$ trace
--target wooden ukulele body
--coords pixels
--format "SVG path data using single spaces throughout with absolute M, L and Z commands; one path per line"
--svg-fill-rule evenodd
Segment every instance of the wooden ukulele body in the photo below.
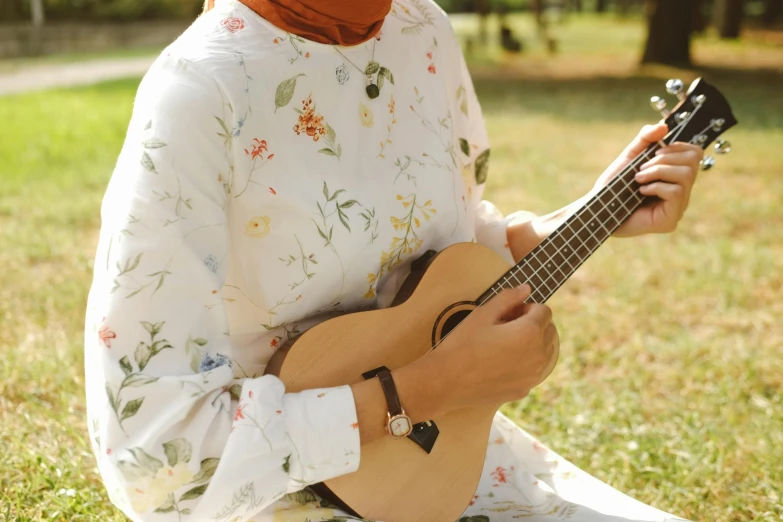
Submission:
M 282 362 L 279 375 L 289 392 L 351 384 L 363 380 L 362 373 L 383 366 L 395 370 L 425 355 L 440 337 L 445 323 L 455 324 L 457 314 L 471 308 L 471 303 L 508 270 L 510 265 L 492 250 L 474 243 L 458 243 L 436 255 L 422 274 L 413 272 L 401 289 L 393 307 L 351 314 L 332 319 L 310 329 L 293 344 Z M 330 490 L 362 517 L 383 522 L 455 522 L 464 511 L 475 493 L 483 467 L 494 408 L 460 410 L 435 420 L 440 433 L 430 454 L 410 440 L 386 437 L 362 446 L 358 471 L 324 482 Z

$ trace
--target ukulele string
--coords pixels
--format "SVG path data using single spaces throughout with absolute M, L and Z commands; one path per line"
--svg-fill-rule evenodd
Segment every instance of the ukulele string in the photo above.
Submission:
M 551 291 L 548 285 L 549 280 L 555 278 L 555 274 L 550 271 L 550 275 L 545 278 L 541 278 L 538 272 L 543 268 L 542 264 L 537 270 L 526 260 L 521 264 L 509 271 L 510 275 L 520 284 L 519 278 L 516 277 L 516 273 L 521 273 L 523 267 L 531 268 L 533 272 L 531 276 L 538 276 L 549 293 L 545 294 L 538 289 L 532 291 L 529 299 L 533 299 L 534 295 L 537 291 L 542 297 L 539 302 L 544 302 L 556 292 L 559 288 L 604 241 L 596 237 L 590 229 L 586 229 L 591 236 L 599 243 L 594 249 L 588 249 L 587 256 L 583 259 L 572 248 L 572 254 L 565 256 L 559 251 L 558 251 L 572 270 L 568 273 L 564 272 L 559 266 L 555 267 L 565 276 Z M 607 186 L 612 192 L 617 199 L 622 193 L 615 195 L 613 189 L 622 182 L 623 186 L 620 190 L 625 190 L 631 186 L 631 182 L 624 182 L 624 176 L 628 171 L 636 168 L 641 161 L 647 161 L 649 153 L 653 153 L 660 149 L 660 145 L 658 148 L 653 147 L 640 154 L 626 169 L 623 173 L 615 177 Z M 671 139 L 669 143 L 676 141 L 677 139 L 691 120 L 702 106 L 701 105 L 696 107 L 692 114 L 668 133 L 662 140 Z M 631 212 L 635 211 L 644 201 L 643 197 L 642 199 L 637 199 L 635 204 L 630 202 L 628 207 L 626 203 L 621 201 L 621 205 Z M 614 213 L 604 205 L 604 208 L 615 221 L 618 222 Z M 552 238 L 557 239 L 561 233 L 560 228 L 553 233 Z M 571 260 L 575 255 L 579 260 L 575 267 L 572 265 Z M 510 281 L 509 276 L 506 276 L 500 286 L 502 286 Z M 694 136 L 696 136 L 703 133 L 711 127 L 711 123 L 710 125 Z M 599 223 L 604 230 L 611 233 L 603 223 Z M 488 296 L 481 304 L 485 304 L 492 296 Z M 548 258 L 548 261 L 552 261 L 552 258 L 544 251 Z M 494 295 L 498 295 L 493 286 L 492 289 Z M 620 225 L 615 225 L 614 230 L 618 229 Z M 570 240 L 565 242 L 566 247 L 570 242 Z M 693 143 L 693 138 L 689 141 Z M 583 241 L 581 246 L 585 246 Z M 536 260 L 540 262 L 536 256 Z
M 555 267 L 565 276 L 559 282 L 555 281 L 554 288 L 550 290 L 548 285 L 546 284 L 549 280 L 555 278 L 554 274 L 550 271 L 550 275 L 546 279 L 542 279 L 542 282 L 549 293 L 545 294 L 539 291 L 542 297 L 539 302 L 546 302 L 584 262 L 599 247 L 600 247 L 604 240 L 600 240 L 594 235 L 590 229 L 587 229 L 590 234 L 598 243 L 595 248 L 589 250 L 587 255 L 584 260 L 576 254 L 576 257 L 580 259 L 575 268 L 571 263 L 570 260 L 573 254 L 567 257 L 563 256 L 568 265 L 572 270 L 566 274 L 559 266 Z M 676 132 L 676 135 L 672 137 L 669 143 L 675 142 L 679 137 L 702 106 L 703 105 L 698 105 L 691 114 L 673 129 L 669 134 Z M 626 208 L 627 211 L 630 206 L 630 214 L 643 204 L 644 198 L 640 199 L 634 198 L 636 203 L 631 203 L 630 201 L 627 207 L 625 202 L 620 202 L 622 206 Z M 639 162 L 646 159 L 647 155 L 660 149 L 661 148 L 658 144 L 658 148 L 653 147 L 641 154 L 640 156 L 644 156 L 643 158 L 634 160 L 630 167 L 634 170 Z M 616 181 L 615 186 L 623 182 L 625 186 L 620 190 L 625 190 L 631 186 L 631 182 L 624 182 L 623 178 L 627 170 L 616 177 L 613 181 Z M 615 217 L 614 213 L 604 205 L 604 208 L 614 220 L 618 224 L 614 225 L 614 229 L 609 235 L 618 229 L 621 224 Z M 712 126 L 712 122 L 703 129 L 692 137 L 688 142 L 694 144 L 694 139 L 708 130 Z M 612 194 L 617 198 L 622 195 L 622 191 L 620 194 L 615 194 L 612 190 Z M 603 229 L 609 232 L 609 230 L 601 223 L 600 223 Z M 512 270 L 512 275 L 514 270 L 519 272 L 521 267 Z M 538 275 L 537 270 L 534 270 L 533 275 Z M 533 298 L 534 291 L 528 299 L 529 300 Z M 547 254 L 549 262 L 553 259 Z M 668 139 L 669 137 L 668 133 L 664 140 Z M 519 283 L 519 279 L 514 276 L 514 278 Z M 506 277 L 504 282 L 508 282 L 508 277 Z M 566 244 L 567 246 L 570 242 L 570 239 Z M 584 247 L 584 242 L 581 243 Z
M 535 260 L 539 262 L 539 267 L 535 268 L 527 259 L 509 271 L 510 276 L 506 276 L 500 284 L 501 287 L 510 282 L 511 276 L 519 285 L 524 284 L 515 276 L 522 273 L 524 268 L 528 268 L 532 272 L 531 277 L 538 276 L 541 280 L 541 284 L 550 292 L 544 295 L 540 289 L 532 290 L 530 299 L 534 298 L 534 295 L 537 291 L 543 298 L 542 302 L 554 293 L 558 287 L 550 290 L 547 283 L 556 276 L 551 270 L 549 275 L 542 278 L 540 272 L 544 269 L 544 265 L 534 252 Z M 584 259 L 580 257 L 576 250 L 571 249 L 571 254 L 565 256 L 561 255 L 569 266 L 572 266 L 572 271 L 567 274 L 558 266 L 557 269 L 564 275 L 566 280 L 598 247 L 603 241 L 595 236 L 590 229 L 585 229 L 599 244 L 593 249 L 588 248 L 587 256 Z M 653 148 L 642 153 L 634 159 L 633 163 L 627 169 L 635 169 L 639 162 L 649 159 L 649 154 L 654 152 L 659 149 Z M 614 179 L 618 181 L 608 188 L 615 188 L 623 182 L 624 184 L 620 191 L 630 187 L 630 183 L 623 181 L 621 175 Z M 498 295 L 493 286 L 491 289 L 493 294 L 484 299 L 479 305 L 480 306 L 486 303 L 494 295 Z M 550 237 L 555 240 L 563 233 L 559 228 Z M 624 207 L 632 212 L 636 208 L 621 202 Z M 606 208 L 604 209 L 617 221 L 614 212 Z M 575 256 L 579 261 L 574 268 L 572 264 L 572 260 Z M 606 231 L 612 233 L 601 223 L 602 228 Z M 564 245 L 570 245 L 570 238 Z M 548 261 L 553 260 L 547 253 Z M 581 246 L 586 246 L 583 240 Z M 576 238 L 582 240 L 577 235 Z
M 640 154 L 619 174 L 605 186 L 611 188 L 617 185 L 622 181 L 624 185 L 622 190 L 629 188 L 632 182 L 626 182 L 622 179 L 627 172 L 636 168 L 640 163 L 649 159 L 649 154 L 657 152 L 661 147 L 659 142 L 654 144 L 648 149 Z M 673 129 L 661 140 L 667 145 L 676 140 L 699 109 L 701 107 L 697 107 L 689 117 L 681 122 Z M 580 257 L 580 263 L 546 296 L 544 300 L 548 299 L 565 281 L 572 274 L 578 269 L 581 265 L 603 242 L 599 242 L 597 246 L 589 251 L 583 261 Z M 519 283 L 519 280 L 514 272 L 521 273 L 521 270 L 526 264 L 528 268 L 533 268 L 527 259 L 523 258 L 523 264 L 517 264 L 516 267 L 510 270 L 515 280 Z M 453 329 L 444 336 L 433 345 L 430 351 L 438 347 L 455 329 Z M 470 311 L 468 315 L 472 314 L 475 310 L 482 306 L 492 298 L 489 296 L 475 307 L 475 309 Z M 562 235 L 560 226 L 548 237 L 556 238 Z M 537 269 L 534 268 L 531 277 L 536 276 L 543 267 L 541 266 Z M 640 205 L 643 199 L 638 201 L 635 206 L 631 207 L 631 213 Z M 543 284 L 554 276 L 550 275 L 546 279 L 542 279 Z M 493 295 L 498 295 L 493 286 L 491 288 Z M 508 275 L 503 281 L 508 283 Z M 571 254 L 566 260 L 570 259 L 575 254 Z M 667 144 L 666 139 L 672 139 Z M 610 212 L 611 215 L 614 219 L 614 213 Z M 535 291 L 534 289 L 531 293 L 531 297 Z

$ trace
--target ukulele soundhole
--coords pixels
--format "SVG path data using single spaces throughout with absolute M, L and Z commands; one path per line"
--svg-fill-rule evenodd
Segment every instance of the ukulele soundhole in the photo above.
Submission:
M 448 317 L 446 320 L 441 331 L 441 338 L 445 337 L 471 313 L 471 310 L 461 310 Z
M 453 303 L 443 311 L 438 318 L 435 323 L 432 334 L 432 345 L 435 346 L 463 321 L 476 307 L 475 302 L 469 301 Z

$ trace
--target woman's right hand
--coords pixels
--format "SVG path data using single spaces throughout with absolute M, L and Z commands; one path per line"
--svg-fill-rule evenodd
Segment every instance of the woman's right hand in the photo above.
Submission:
M 505 290 L 469 315 L 438 347 L 415 361 L 392 372 L 401 403 L 414 423 L 438 418 L 453 411 L 474 407 L 497 408 L 504 403 L 525 397 L 530 390 L 545 380 L 553 370 L 559 355 L 559 340 L 550 309 L 544 305 L 524 303 L 530 294 L 530 288 L 526 285 L 517 289 Z M 386 403 L 380 386 L 372 379 L 352 384 L 362 445 L 385 436 Z
M 506 402 L 521 399 L 550 375 L 556 364 L 559 354 L 559 339 L 550 308 L 544 305 L 524 303 L 530 294 L 530 286 L 524 285 L 518 288 L 505 290 L 469 315 L 438 347 L 417 362 L 429 367 L 419 369 L 422 373 L 429 374 L 435 408 L 443 413 L 465 408 L 482 406 L 497 407 Z

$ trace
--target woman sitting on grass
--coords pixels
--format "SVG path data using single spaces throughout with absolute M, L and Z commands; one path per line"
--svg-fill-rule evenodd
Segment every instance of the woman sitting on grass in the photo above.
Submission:
M 141 83 L 127 137 L 102 207 L 103 224 L 87 315 L 86 367 L 90 430 L 101 473 L 112 501 L 134 521 L 317 521 L 347 516 L 305 487 L 358 469 L 363 445 L 386 436 L 387 404 L 377 379 L 292 394 L 265 368 L 275 352 L 315 324 L 340 314 L 389 305 L 418 255 L 461 242 L 478 241 L 511 262 L 519 261 L 567 217 L 577 204 L 540 218 L 521 211 L 506 217 L 481 197 L 489 166 L 489 146 L 480 108 L 461 51 L 444 13 L 428 0 L 251 0 L 208 5 L 205 13 L 159 57 Z M 438 350 L 392 373 L 402 405 L 416 423 L 469 405 L 499 405 L 523 397 L 550 374 L 560 347 L 549 309 L 541 305 L 520 307 L 528 295 L 524 289 L 506 291 L 460 325 L 465 335 L 447 337 Z M 463 520 L 664 521 L 672 517 L 628 497 L 565 461 L 499 413 L 491 431 L 483 474 Z M 617 233 L 626 236 L 672 231 L 686 208 L 702 150 L 686 143 L 667 146 L 639 175 L 643 193 L 660 200 L 637 211 Z M 664 138 L 666 126 L 647 126 L 597 182 L 598 188 L 650 144 Z

